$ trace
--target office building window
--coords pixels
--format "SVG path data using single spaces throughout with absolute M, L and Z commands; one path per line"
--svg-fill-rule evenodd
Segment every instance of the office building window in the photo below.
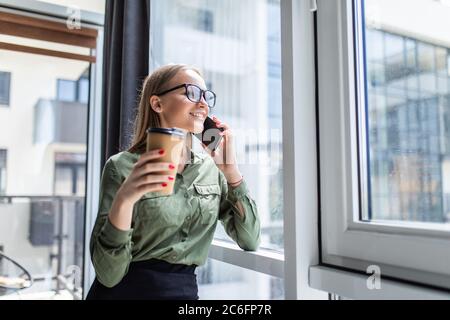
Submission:
M 0 71 L 0 106 L 9 106 L 10 102 L 10 80 L 11 76 L 10 72 L 4 72 Z
M 85 154 L 67 153 L 57 153 L 55 157 L 54 191 L 54 195 L 81 196 L 85 195 L 85 176 L 86 156 Z
M 6 193 L 6 181 L 7 157 L 7 150 L 0 150 L 0 195 L 2 195 Z
M 83 76 L 76 80 L 57 79 L 57 99 L 61 101 L 74 102 L 79 102 L 85 104 L 88 102 L 89 94 L 89 82 L 88 77 Z
M 57 81 L 57 99 L 63 101 L 68 101 L 72 102 L 76 101 L 76 82 L 71 80 L 67 80 L 59 79 Z
M 177 19 L 173 19 L 173 23 L 176 25 L 183 25 L 190 28 L 201 31 L 212 33 L 214 32 L 214 13 L 211 9 L 198 8 L 188 5 L 180 4 L 175 8 L 176 12 Z M 169 17 L 168 20 L 170 22 L 173 17 Z
M 89 97 L 89 79 L 84 77 L 83 77 L 78 80 L 78 99 L 77 99 L 80 103 L 87 104 Z
M 204 31 L 213 33 L 213 24 L 214 22 L 213 17 L 213 12 L 209 10 L 198 9 L 198 20 L 197 18 L 198 25 L 198 29 Z

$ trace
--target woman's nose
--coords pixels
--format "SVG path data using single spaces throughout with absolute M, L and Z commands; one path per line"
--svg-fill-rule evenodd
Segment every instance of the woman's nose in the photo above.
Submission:
M 205 107 L 205 108 L 209 106 L 208 105 L 203 95 L 202 95 L 200 100 L 199 103 Z

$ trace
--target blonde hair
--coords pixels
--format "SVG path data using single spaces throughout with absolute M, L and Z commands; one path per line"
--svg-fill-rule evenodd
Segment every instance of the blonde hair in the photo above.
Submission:
M 147 128 L 160 127 L 160 119 L 158 114 L 152 108 L 150 104 L 150 98 L 157 93 L 169 89 L 167 86 L 170 80 L 173 79 L 178 72 L 184 70 L 191 70 L 197 73 L 201 76 L 201 72 L 194 67 L 183 64 L 169 64 L 156 69 L 154 72 L 147 76 L 143 83 L 142 89 L 140 95 L 140 100 L 134 123 L 134 133 L 130 146 L 127 151 L 130 152 L 145 152 L 146 134 Z

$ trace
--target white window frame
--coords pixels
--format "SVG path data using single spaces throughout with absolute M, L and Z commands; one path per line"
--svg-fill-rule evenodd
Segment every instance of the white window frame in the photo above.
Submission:
M 103 130 L 102 122 L 103 114 L 102 110 L 103 92 L 103 43 L 104 39 L 103 16 L 102 19 L 102 26 L 97 26 L 98 34 L 97 40 L 96 63 L 91 65 L 90 89 L 89 104 L 88 140 L 87 159 L 85 214 L 84 255 L 83 282 L 83 299 L 85 299 L 92 284 L 96 278 L 95 270 L 92 264 L 90 250 L 90 241 L 91 235 L 98 213 L 100 183 L 102 170 L 101 165 L 101 153 L 98 151 L 102 149 L 101 139 Z
M 382 277 L 428 286 L 445 291 L 450 289 L 450 229 L 443 229 L 441 225 L 400 223 L 358 222 L 360 210 L 358 162 L 358 156 L 365 162 L 364 149 L 358 154 L 358 146 L 356 105 L 365 99 L 357 90 L 355 70 L 362 56 L 360 50 L 354 55 L 353 32 L 353 0 L 343 0 L 337 1 L 319 0 L 318 7 L 317 34 L 318 68 L 320 156 L 321 188 L 321 234 L 322 264 L 330 266 L 337 266 L 364 273 L 369 265 L 379 265 Z M 367 200 L 363 198 L 367 192 L 361 183 L 361 208 L 367 207 Z M 324 286 L 315 284 L 314 286 L 324 290 Z M 358 40 L 361 44 L 361 35 L 357 32 Z M 355 16 L 357 23 L 361 17 Z M 362 169 L 367 166 L 361 165 Z

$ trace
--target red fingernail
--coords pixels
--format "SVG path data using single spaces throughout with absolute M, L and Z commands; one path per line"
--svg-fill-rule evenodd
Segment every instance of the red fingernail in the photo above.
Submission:
M 173 179 L 174 181 L 174 177 L 170 176 L 167 178 L 172 181 Z
M 171 164 L 169 165 L 169 169 L 175 169 L 175 166 Z
M 162 183 L 162 186 L 165 187 L 167 186 L 167 183 Z
M 158 153 L 161 155 L 164 154 L 165 150 L 164 152 L 164 149 L 160 149 Z

